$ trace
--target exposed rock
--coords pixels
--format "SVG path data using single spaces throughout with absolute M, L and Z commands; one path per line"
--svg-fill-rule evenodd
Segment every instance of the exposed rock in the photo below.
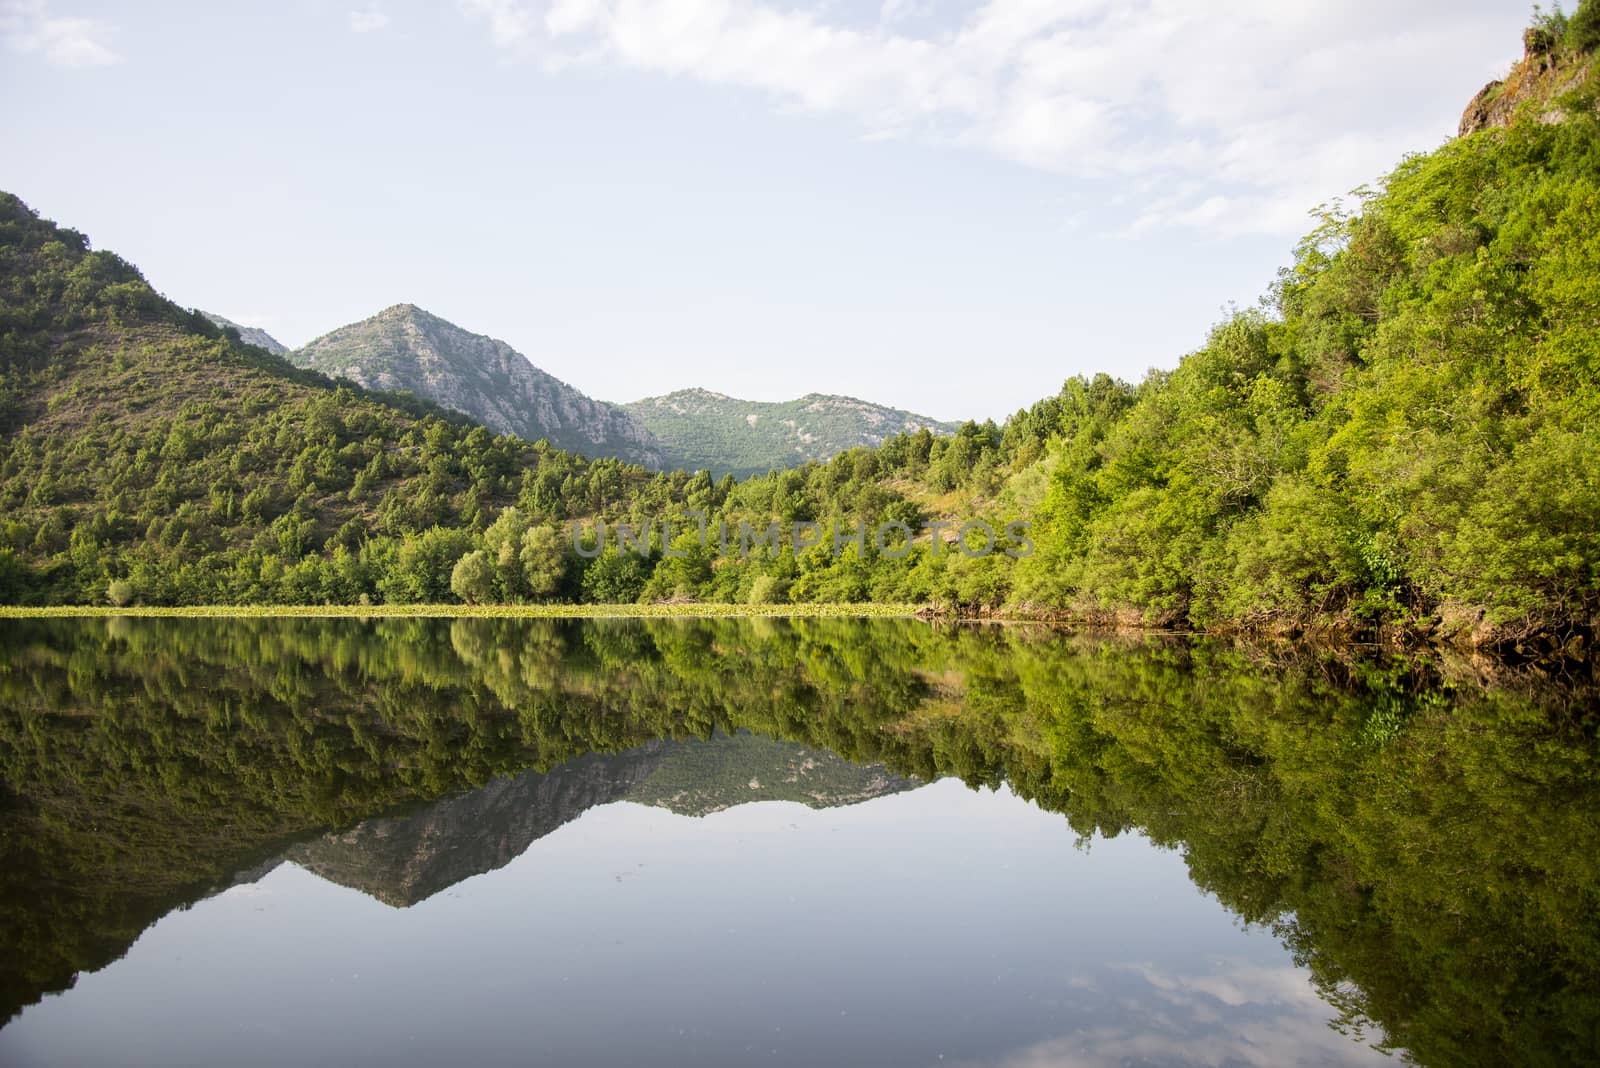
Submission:
M 1588 54 L 1570 52 L 1542 29 L 1530 28 L 1524 35 L 1524 56 L 1504 79 L 1490 82 L 1472 100 L 1464 111 L 1457 133 L 1464 136 L 1492 128 L 1508 126 L 1525 105 L 1531 105 L 1539 122 L 1552 123 L 1562 121 L 1564 112 L 1557 102 L 1560 97 L 1580 87 L 1589 79 L 1593 64 Z
M 632 415 L 615 405 L 597 401 L 534 366 L 528 359 L 503 341 L 471 333 L 410 304 L 397 304 L 368 319 L 334 331 L 289 354 L 294 363 L 374 389 L 407 392 L 472 417 L 498 433 L 515 435 L 529 441 L 547 439 L 553 446 L 591 457 L 612 457 L 654 468 L 662 467 L 661 449 L 653 437 Z

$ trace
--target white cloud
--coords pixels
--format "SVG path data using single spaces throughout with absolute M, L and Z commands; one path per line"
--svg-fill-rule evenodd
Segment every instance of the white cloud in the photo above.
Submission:
M 933 12 L 932 0 L 882 0 L 879 17 L 880 23 L 886 26 L 894 24 L 903 24 L 913 22 L 930 16 Z
M 492 38 L 498 47 L 513 49 L 525 46 L 541 31 L 540 20 L 532 9 L 520 0 L 461 0 L 461 7 L 470 16 L 485 20 L 488 24 Z M 553 6 L 549 18 L 555 21 L 558 17 L 555 9 L 574 5 L 562 3 L 558 0 Z
M 466 13 L 486 23 L 496 46 L 554 69 L 576 62 L 605 63 L 765 92 L 789 108 L 852 119 L 869 138 L 908 137 L 968 148 L 1062 175 L 1118 183 L 1144 180 L 1165 191 L 1127 220 L 1129 232 L 1179 225 L 1226 232 L 1293 232 L 1303 228 L 1307 208 L 1383 173 L 1408 150 L 1431 148 L 1452 131 L 1455 112 L 1479 86 L 1454 84 L 1464 58 L 1516 47 L 1507 14 L 1492 4 L 1429 0 L 1399 6 L 1387 0 L 1240 0 L 1223 5 L 1187 0 L 992 0 L 968 5 L 955 25 L 917 35 L 907 26 L 930 24 L 927 5 L 913 0 L 885 0 L 875 26 L 828 21 L 827 10 L 745 0 L 461 0 Z
M 390 17 L 382 11 L 378 3 L 371 3 L 364 9 L 349 12 L 348 19 L 350 29 L 356 33 L 368 33 L 382 30 L 390 24 Z
M 42 0 L 15 0 L 0 5 L 0 36 L 16 51 L 41 54 L 49 63 L 65 67 L 101 66 L 120 62 L 122 57 L 106 43 L 112 29 L 101 20 L 79 17 L 52 17 Z

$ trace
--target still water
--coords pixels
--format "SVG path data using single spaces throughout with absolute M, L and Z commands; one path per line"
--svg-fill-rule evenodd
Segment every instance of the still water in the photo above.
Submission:
M 7 1064 L 1196 1065 L 1575 1063 L 1594 1059 L 1600 1015 L 1600 792 L 1592 686 L 1424 657 L 1405 660 L 896 621 L 528 621 L 448 620 L 44 621 L 0 623 L 0 753 L 4 770 L 0 1061 Z

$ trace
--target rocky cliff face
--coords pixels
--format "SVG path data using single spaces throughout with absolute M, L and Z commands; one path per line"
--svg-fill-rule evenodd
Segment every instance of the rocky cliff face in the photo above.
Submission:
M 289 354 L 294 363 L 374 389 L 409 392 L 475 419 L 498 433 L 512 434 L 530 441 L 546 438 L 552 445 L 590 457 L 612 457 L 654 468 L 663 466 L 660 445 L 638 421 L 619 407 L 593 399 L 543 371 L 504 342 L 466 331 L 411 304 L 397 304 L 364 321 L 334 331 Z
M 1516 116 L 1527 110 L 1541 122 L 1550 123 L 1561 121 L 1565 113 L 1559 102 L 1562 97 L 1590 83 L 1594 64 L 1593 50 L 1579 50 L 1557 39 L 1547 31 L 1533 27 L 1524 33 L 1524 55 L 1504 80 L 1491 81 L 1469 103 L 1461 118 L 1457 134 L 1464 136 L 1492 128 L 1508 126 Z

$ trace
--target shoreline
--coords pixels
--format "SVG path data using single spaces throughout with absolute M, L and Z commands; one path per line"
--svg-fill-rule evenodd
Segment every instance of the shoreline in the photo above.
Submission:
M 0 619 L 59 618 L 421 618 L 541 618 L 566 619 L 621 618 L 927 618 L 925 606 L 910 604 L 832 603 L 769 605 L 695 603 L 683 604 L 466 605 L 436 604 L 380 605 L 152 606 L 0 606 Z
M 1512 637 L 1497 633 L 1447 632 L 1421 627 L 1382 627 L 1366 630 L 1339 625 L 1298 623 L 1279 627 L 1227 625 L 1204 628 L 1177 627 L 1166 621 L 1142 623 L 1112 614 L 1084 616 L 1023 608 L 1007 612 L 980 611 L 954 614 L 923 603 L 816 603 L 759 605 L 707 602 L 684 603 L 491 605 L 435 604 L 368 605 L 264 605 L 112 606 L 84 605 L 26 606 L 0 605 L 0 619 L 100 618 L 339 619 L 470 618 L 531 619 L 810 619 L 814 618 L 911 619 L 928 623 L 974 623 L 1005 626 L 1040 626 L 1063 630 L 1134 635 L 1189 635 L 1259 644 L 1305 644 L 1329 647 L 1375 647 L 1393 650 L 1428 649 L 1526 662 L 1590 660 L 1593 655 L 1585 636 L 1532 634 Z

